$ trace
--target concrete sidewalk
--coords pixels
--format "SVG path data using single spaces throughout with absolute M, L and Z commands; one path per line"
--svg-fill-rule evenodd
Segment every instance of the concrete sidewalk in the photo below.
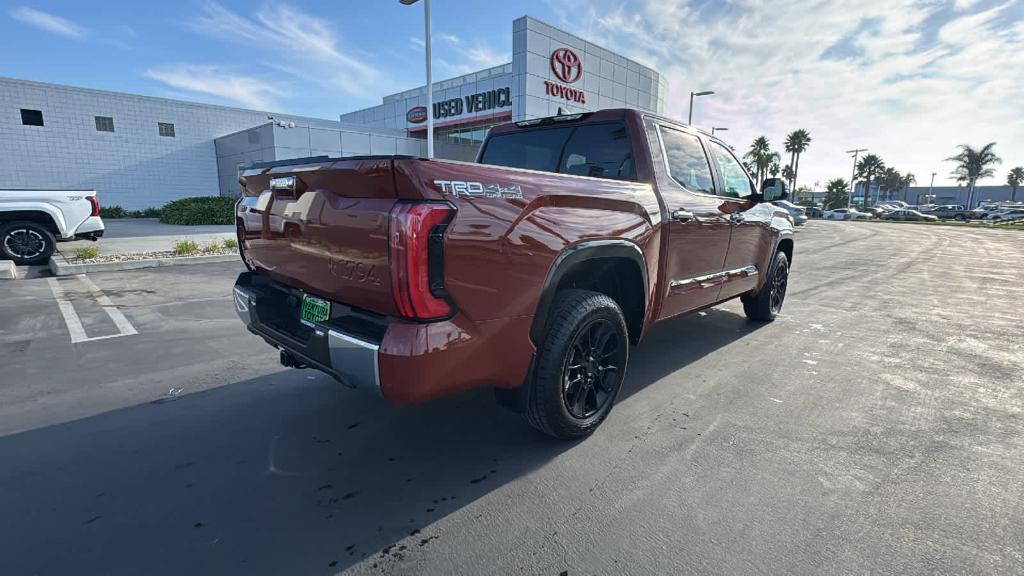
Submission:
M 122 254 L 172 250 L 176 241 L 185 239 L 192 240 L 201 245 L 211 242 L 219 242 L 226 238 L 235 238 L 235 228 L 231 225 L 213 225 L 185 226 L 160 223 L 158 219 L 104 219 L 106 229 L 103 237 L 96 243 L 85 240 L 57 244 L 57 250 L 68 257 L 73 257 L 77 248 L 87 246 L 98 246 L 101 255 Z

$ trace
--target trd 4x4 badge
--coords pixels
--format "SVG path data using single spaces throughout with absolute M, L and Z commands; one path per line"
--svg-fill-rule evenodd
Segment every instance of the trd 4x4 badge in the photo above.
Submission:
M 461 196 L 491 198 L 520 199 L 523 198 L 522 190 L 518 184 L 507 185 L 495 184 L 484 184 L 479 182 L 463 181 L 434 180 L 433 183 L 437 185 L 443 194 L 450 194 L 457 198 Z

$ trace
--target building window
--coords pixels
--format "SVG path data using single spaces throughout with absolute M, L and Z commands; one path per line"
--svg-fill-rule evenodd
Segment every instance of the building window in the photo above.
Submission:
M 43 115 L 40 110 L 21 109 L 22 124 L 30 126 L 44 126 Z
M 95 116 L 95 122 L 96 130 L 106 132 L 114 132 L 114 127 L 113 118 L 111 117 Z
M 168 123 L 158 122 L 158 127 L 159 135 L 165 137 L 175 137 L 175 127 L 173 123 Z

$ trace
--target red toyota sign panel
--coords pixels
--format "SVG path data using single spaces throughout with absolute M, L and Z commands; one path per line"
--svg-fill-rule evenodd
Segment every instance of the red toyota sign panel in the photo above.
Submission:
M 424 122 L 427 120 L 427 110 L 425 106 L 418 106 L 408 110 L 407 115 L 407 121 L 416 124 Z
M 552 71 L 559 80 L 566 83 L 574 83 L 579 79 L 582 73 L 583 69 L 582 61 L 576 53 L 568 48 L 563 47 L 555 49 L 551 54 L 550 59 L 550 63 Z

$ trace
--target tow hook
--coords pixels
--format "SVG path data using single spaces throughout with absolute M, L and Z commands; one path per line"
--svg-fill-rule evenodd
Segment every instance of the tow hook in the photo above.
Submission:
M 284 367 L 302 369 L 306 368 L 307 366 L 301 362 L 294 356 L 285 350 L 280 350 L 280 362 Z

